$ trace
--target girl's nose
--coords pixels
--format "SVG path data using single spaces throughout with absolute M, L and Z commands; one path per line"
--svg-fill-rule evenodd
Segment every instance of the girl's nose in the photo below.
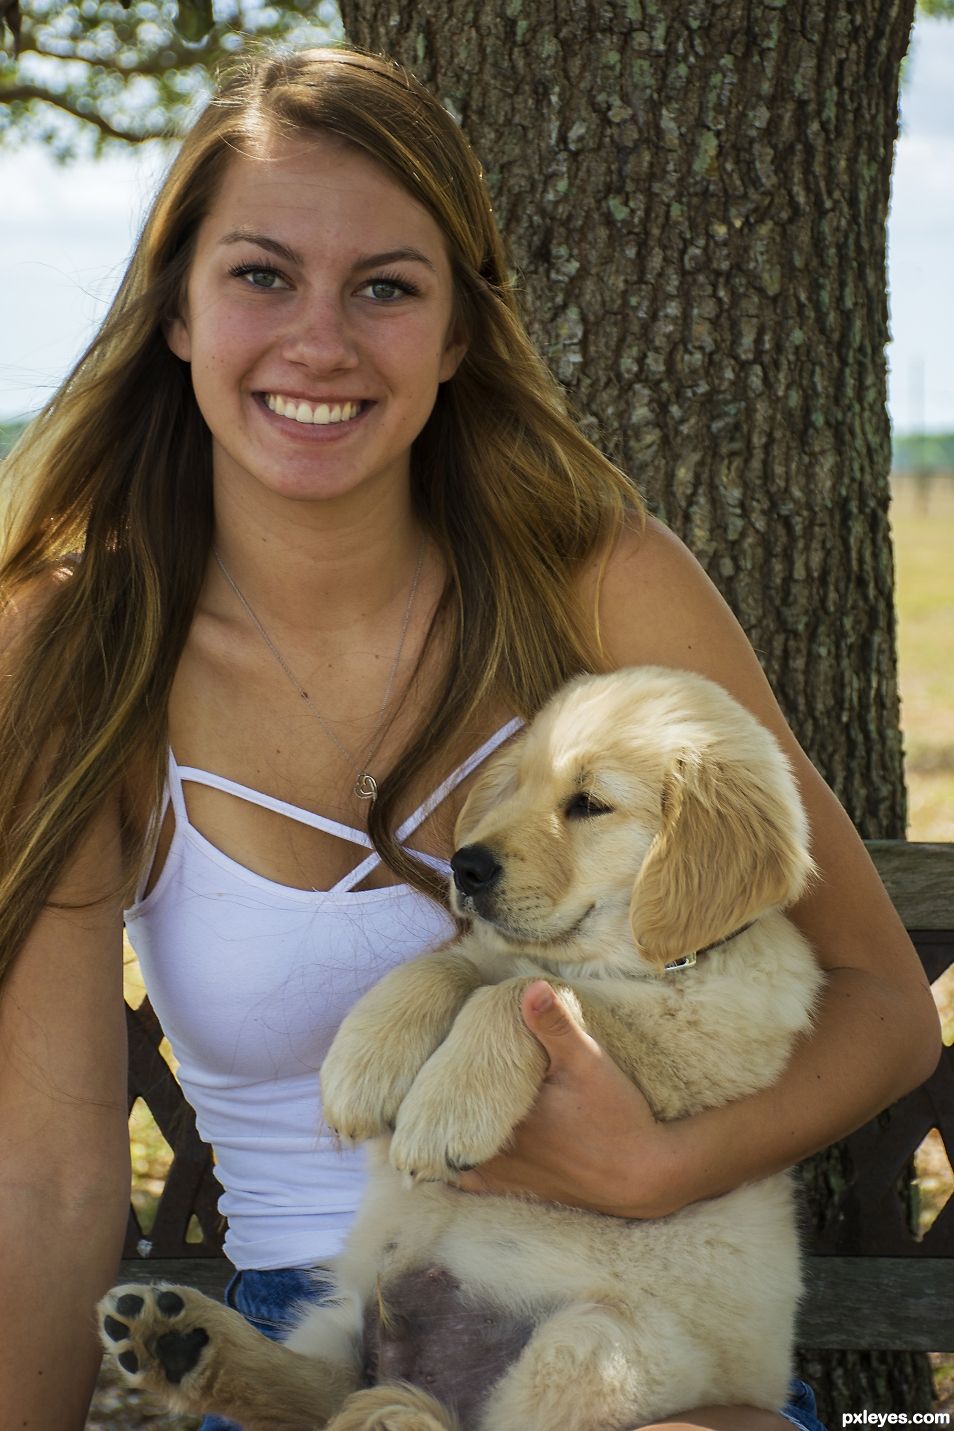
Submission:
M 298 306 L 283 339 L 282 350 L 284 358 L 318 371 L 332 371 L 354 368 L 358 361 L 358 354 L 348 315 L 339 299 L 330 297 L 326 299 L 313 299 Z

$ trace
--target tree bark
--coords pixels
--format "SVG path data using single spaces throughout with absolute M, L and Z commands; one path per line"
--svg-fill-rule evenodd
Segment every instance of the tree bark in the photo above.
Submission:
M 633 477 L 654 509 L 689 543 L 743 622 L 798 737 L 866 837 L 904 837 L 905 805 L 896 667 L 892 555 L 888 522 L 890 439 L 885 404 L 887 326 L 885 228 L 897 117 L 899 67 L 908 42 L 915 0 L 449 0 L 426 7 L 412 0 L 341 0 L 348 38 L 401 59 L 442 99 L 480 154 L 520 282 L 530 331 L 582 416 L 583 429 Z M 930 1410 L 930 1379 L 924 1357 L 840 1353 L 806 1365 L 828 1415 L 866 1408 Z M 848 1171 L 837 1149 L 807 1168 L 805 1181 L 815 1217 Z

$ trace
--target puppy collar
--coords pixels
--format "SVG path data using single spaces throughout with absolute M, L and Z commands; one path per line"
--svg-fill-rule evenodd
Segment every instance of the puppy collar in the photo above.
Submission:
M 664 972 L 679 971 L 695 967 L 697 961 L 700 956 L 729 943 L 753 927 L 756 920 L 752 920 L 730 934 L 698 950 L 669 962 L 664 967 Z

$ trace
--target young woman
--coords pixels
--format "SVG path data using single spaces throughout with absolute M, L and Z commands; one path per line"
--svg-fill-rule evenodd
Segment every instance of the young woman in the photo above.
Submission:
M 793 1163 L 844 1134 L 927 1076 L 939 1051 L 936 1015 L 919 964 L 847 818 L 793 740 L 740 628 L 686 549 L 642 511 L 627 481 L 581 437 L 521 327 L 479 165 L 451 119 L 407 73 L 382 59 L 331 49 L 263 61 L 225 86 L 191 133 L 159 194 L 116 302 L 93 346 L 6 463 L 15 514 L 2 567 L 4 666 L 0 743 L 3 991 L 0 1006 L 1 1421 L 39 1431 L 79 1431 L 97 1362 L 90 1307 L 114 1277 L 129 1193 L 120 943 L 124 916 L 224 1187 L 236 1305 L 273 1331 L 301 1291 L 301 1270 L 332 1256 L 360 1192 L 359 1166 L 315 1137 L 315 1072 L 343 1010 L 387 968 L 451 934 L 443 893 L 454 819 L 474 768 L 571 673 L 648 662 L 693 668 L 723 683 L 776 733 L 796 765 L 822 876 L 795 915 L 829 974 L 816 1029 L 772 1091 L 673 1125 L 655 1124 L 640 1094 L 534 985 L 524 1015 L 551 1057 L 551 1077 L 512 1151 L 460 1180 L 472 1192 L 522 1190 L 615 1215 L 652 1217 Z M 744 1408 L 689 1409 L 681 1421 L 714 1428 L 816 1427 L 805 1388 L 781 1416 Z

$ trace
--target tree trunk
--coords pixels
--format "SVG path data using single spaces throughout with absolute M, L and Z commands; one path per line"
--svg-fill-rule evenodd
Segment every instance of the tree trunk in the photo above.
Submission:
M 898 76 L 915 0 L 448 0 L 423 8 L 417 0 L 341 0 L 348 38 L 402 59 L 459 120 L 485 165 L 501 227 L 508 239 L 531 332 L 583 418 L 583 427 L 637 482 L 650 503 L 699 556 L 745 626 L 798 737 L 866 837 L 903 837 L 905 806 L 895 656 L 892 560 L 888 519 L 890 444 L 886 405 L 885 225 L 897 118 Z M 839 1354 L 806 1365 L 828 1415 L 866 1408 L 930 1410 L 930 1379 L 923 1356 Z M 846 1172 L 838 1151 L 814 1161 L 804 1178 L 815 1215 Z

